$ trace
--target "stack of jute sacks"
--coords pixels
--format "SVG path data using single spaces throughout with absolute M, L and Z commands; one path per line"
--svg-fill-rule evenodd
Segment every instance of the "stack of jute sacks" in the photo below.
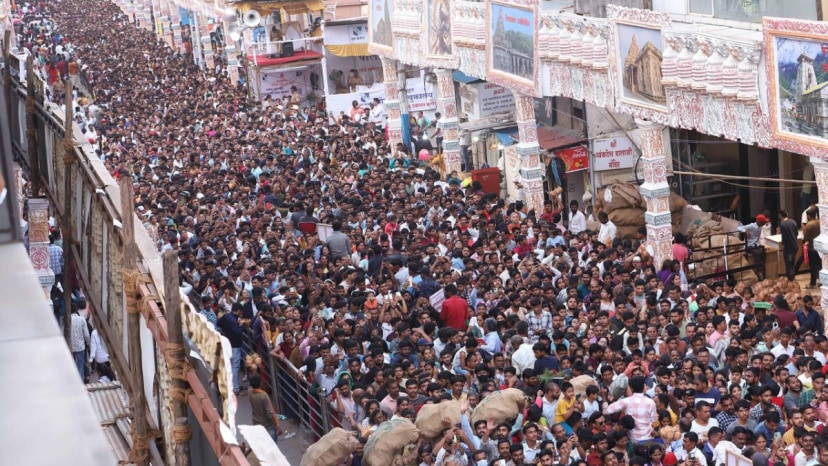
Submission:
M 637 239 L 637 229 L 645 225 L 645 213 L 647 206 L 638 186 L 632 183 L 615 183 L 604 189 L 599 190 L 593 204 L 593 217 L 597 219 L 598 213 L 604 211 L 608 214 L 609 218 L 617 227 L 617 237 L 623 239 Z M 682 197 L 670 191 L 669 202 L 669 209 L 671 213 L 673 232 L 678 232 L 681 225 L 682 213 L 687 203 Z

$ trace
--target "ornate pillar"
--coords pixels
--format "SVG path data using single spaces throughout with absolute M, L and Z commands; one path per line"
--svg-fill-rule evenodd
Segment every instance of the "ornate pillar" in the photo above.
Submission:
M 667 180 L 667 171 L 663 137 L 663 126 L 646 120 L 636 119 L 636 123 L 641 130 L 641 145 L 642 157 L 641 161 L 644 181 L 640 188 L 641 193 L 646 202 L 645 220 L 647 229 L 647 244 L 652 247 L 655 267 L 660 267 L 664 260 L 672 259 L 672 245 L 673 239 L 671 217 L 669 206 L 670 189 Z
M 819 276 L 821 295 L 820 305 L 823 310 L 828 309 L 828 161 L 818 157 L 810 157 L 811 164 L 813 165 L 815 178 L 818 190 L 818 199 L 817 206 L 819 213 L 820 228 L 821 232 L 814 242 L 814 247 L 819 253 L 822 260 L 822 268 Z M 825 327 L 828 328 L 828 322 Z
M 182 37 L 179 10 L 178 5 L 172 1 L 168 2 L 169 7 L 171 28 L 172 32 L 172 48 L 179 51 L 183 50 Z
M 386 95 L 384 103 L 387 113 L 387 119 L 388 137 L 390 150 L 393 154 L 396 149 L 396 145 L 403 142 L 402 131 L 401 109 L 400 96 L 398 84 L 397 61 L 389 58 L 381 57 L 381 61 L 383 70 L 383 81 L 386 91 Z
M 28 198 L 28 215 L 29 249 L 30 259 L 37 275 L 40 283 L 46 293 L 50 292 L 55 282 L 55 275 L 50 267 L 49 260 L 49 203 L 47 199 L 43 198 Z
M 199 16 L 199 21 L 200 37 L 193 38 L 196 40 L 200 40 L 205 65 L 208 72 L 214 72 L 215 70 L 214 52 L 212 46 L 210 38 L 210 30 L 207 15 L 201 13 Z
M 457 113 L 457 109 L 454 84 L 451 70 L 440 69 L 435 71 L 437 78 L 437 108 L 441 115 L 439 123 L 443 136 L 442 147 L 447 175 L 455 171 L 458 175 L 461 171 L 461 158 L 459 142 L 459 121 Z
M 516 113 L 515 117 L 519 133 L 517 148 L 518 155 L 520 162 L 520 175 L 524 201 L 528 210 L 534 210 L 539 215 L 543 208 L 544 202 L 544 193 L 542 176 L 543 168 L 540 159 L 540 149 L 537 138 L 537 124 L 535 119 L 533 97 L 515 92 L 515 99 Z

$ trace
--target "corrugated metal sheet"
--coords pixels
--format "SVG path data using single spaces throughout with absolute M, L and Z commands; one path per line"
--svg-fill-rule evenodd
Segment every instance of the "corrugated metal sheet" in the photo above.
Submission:
M 576 144 L 584 141 L 586 137 L 576 131 L 572 130 L 564 130 L 548 127 L 544 125 L 539 125 L 537 131 L 538 143 L 541 149 L 546 150 L 551 150 Z
M 108 442 L 120 464 L 121 461 L 128 461 L 129 455 L 129 446 L 118 428 L 114 426 L 104 426 L 103 429 L 104 434 Z
M 99 421 L 103 425 L 109 425 L 121 418 L 127 418 L 130 414 L 129 401 L 125 392 L 119 383 L 114 382 L 112 383 L 104 383 L 88 384 L 87 389 Z
M 130 409 L 128 397 L 120 384 L 116 382 L 109 383 L 95 383 L 86 385 L 89 396 L 105 436 L 119 464 L 129 464 L 129 454 L 131 441 L 130 432 Z

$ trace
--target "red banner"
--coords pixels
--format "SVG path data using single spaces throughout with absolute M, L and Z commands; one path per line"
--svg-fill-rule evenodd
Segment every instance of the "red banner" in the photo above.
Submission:
M 585 170 L 589 168 L 589 156 L 586 146 L 580 145 L 577 146 L 554 151 L 557 157 L 561 158 L 565 163 L 567 168 L 565 172 L 570 173 L 577 171 Z

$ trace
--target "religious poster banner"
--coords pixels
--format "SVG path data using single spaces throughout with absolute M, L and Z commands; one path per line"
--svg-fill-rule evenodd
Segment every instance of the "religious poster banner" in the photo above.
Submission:
M 369 29 L 368 33 L 369 51 L 388 57 L 393 58 L 393 39 L 391 19 L 393 14 L 394 4 L 394 0 L 369 0 Z
M 537 41 L 538 33 L 538 20 L 537 3 L 526 0 L 513 0 L 506 2 L 487 2 L 487 26 L 489 30 L 487 52 L 487 81 L 499 84 L 528 95 L 539 96 L 540 88 L 537 84 L 539 63 Z
M 631 114 L 636 117 L 650 120 L 660 123 L 665 123 L 667 119 L 666 92 L 662 82 L 663 43 L 661 30 L 670 24 L 669 14 L 665 13 L 607 5 L 607 16 L 610 20 L 611 30 L 609 42 L 609 63 L 610 81 L 615 98 L 615 107 L 617 112 Z
M 824 149 L 828 147 L 828 23 L 787 19 L 763 18 L 767 62 L 769 111 L 771 115 L 773 142 L 776 147 L 801 154 L 824 156 Z
M 264 100 L 268 95 L 274 100 L 278 98 L 284 101 L 291 95 L 291 88 L 295 86 L 301 96 L 306 96 L 310 89 L 310 72 L 308 67 L 301 67 L 299 68 L 264 70 L 259 73 L 259 80 L 254 87 L 258 90 L 259 99 Z
M 633 168 L 634 164 L 634 150 L 632 141 L 628 138 L 622 136 L 619 137 L 595 139 L 593 142 L 593 151 L 592 166 L 594 171 L 603 171 Z
M 451 23 L 451 0 L 425 0 L 424 25 L 424 35 L 426 43 L 426 55 L 430 57 L 439 58 L 451 58 L 453 54 L 453 47 Z

